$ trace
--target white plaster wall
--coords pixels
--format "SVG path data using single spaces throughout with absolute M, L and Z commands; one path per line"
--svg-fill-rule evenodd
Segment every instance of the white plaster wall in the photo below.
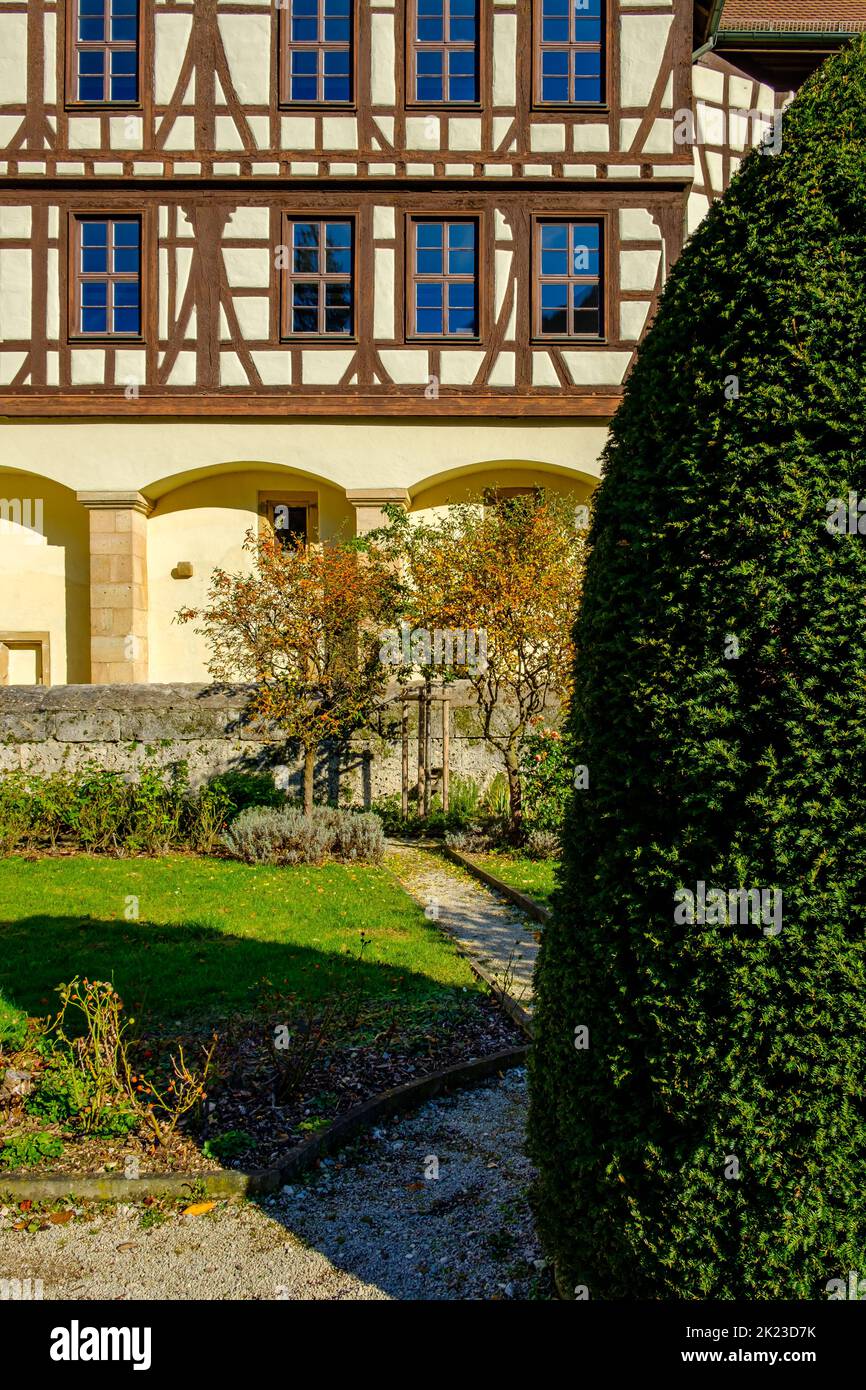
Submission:
M 20 248 L 2 248 L 0 252 L 0 340 L 28 338 L 31 331 L 31 251 Z
M 673 22 L 673 17 L 668 15 L 643 15 L 637 16 L 623 15 L 620 20 L 621 64 L 621 105 L 628 107 L 641 107 L 647 104 L 659 73 L 669 31 Z

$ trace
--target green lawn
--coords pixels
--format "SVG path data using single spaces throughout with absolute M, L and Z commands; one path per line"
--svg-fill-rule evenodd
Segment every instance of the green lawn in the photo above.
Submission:
M 128 1009 L 152 1027 L 170 1029 L 180 1023 L 209 1026 L 248 1003 L 262 979 L 301 998 L 319 998 L 353 979 L 371 1000 L 407 1002 L 454 997 L 455 991 L 480 988 L 465 962 L 383 868 L 340 865 L 276 869 L 205 858 L 115 859 L 82 856 L 28 860 L 18 857 L 0 860 L 0 1024 L 18 1011 L 42 1016 L 57 1009 L 56 985 L 77 976 L 113 981 Z M 360 965 L 358 954 L 361 931 L 371 940 Z
M 558 860 L 534 860 L 509 851 L 498 851 L 484 854 L 473 854 L 471 858 L 488 872 L 495 875 L 511 886 L 522 891 L 545 905 L 549 905 L 549 900 L 555 886 L 555 873 Z

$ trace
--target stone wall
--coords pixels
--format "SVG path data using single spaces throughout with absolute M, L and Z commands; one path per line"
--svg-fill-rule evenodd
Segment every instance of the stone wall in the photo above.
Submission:
M 300 794 L 302 773 L 298 750 L 286 746 L 278 731 L 251 724 L 245 714 L 249 687 L 211 684 L 136 685 L 0 687 L 0 774 L 20 767 L 42 774 L 63 768 L 76 769 L 90 763 L 131 775 L 144 766 L 166 767 L 184 760 L 194 786 L 221 771 L 245 769 L 273 769 L 279 783 Z M 401 767 L 398 702 L 382 710 L 381 735 L 354 739 L 348 755 L 324 754 L 317 769 L 317 798 L 367 804 L 374 798 L 400 791 Z M 477 718 L 465 686 L 456 684 L 450 688 L 451 712 L 450 773 L 470 776 L 485 786 L 501 768 L 493 753 L 477 735 Z M 441 703 L 434 699 L 431 748 L 434 793 L 439 787 L 442 766 Z M 410 704 L 410 789 L 417 781 L 417 705 Z

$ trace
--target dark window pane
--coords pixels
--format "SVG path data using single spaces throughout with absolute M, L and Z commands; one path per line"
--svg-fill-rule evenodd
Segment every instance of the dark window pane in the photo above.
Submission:
M 542 73 L 547 76 L 568 75 L 568 53 L 564 51 L 545 51 L 542 55 Z
M 350 100 L 351 96 L 350 82 L 348 76 L 339 76 L 335 77 L 327 76 L 324 80 L 324 100 L 330 102 L 346 102 Z
M 128 102 L 135 101 L 137 97 L 137 78 L 133 76 L 111 77 L 111 100 L 117 102 Z
M 82 331 L 86 333 L 107 333 L 107 309 L 82 309 Z
M 443 53 L 440 51 L 429 52 L 423 51 L 418 53 L 417 58 L 417 69 L 419 74 L 426 75 L 441 75 L 443 68 Z
M 552 102 L 565 102 L 568 98 L 568 78 L 550 77 L 545 76 L 542 80 L 542 100 Z
M 113 238 L 115 246 L 138 246 L 140 228 L 137 222 L 131 221 L 127 222 L 115 222 L 113 229 Z
M 476 57 L 474 51 L 467 51 L 459 50 L 450 52 L 450 74 L 455 75 L 474 75 L 476 64 Z
M 330 18 L 325 20 L 324 31 L 324 37 L 327 42 L 348 44 L 350 40 L 350 23 L 348 18 Z
M 448 320 L 449 334 L 460 334 L 475 335 L 475 315 L 473 309 L 449 309 Z
M 325 313 L 325 333 L 347 334 L 351 332 L 351 310 L 339 308 L 331 309 L 326 308 Z
M 598 76 L 600 72 L 600 53 L 596 51 L 585 51 L 576 50 L 574 54 L 574 71 L 577 76 Z
M 316 51 L 308 51 L 294 50 L 292 54 L 292 73 L 298 75 L 308 75 L 317 73 L 317 61 L 318 55 Z
M 113 284 L 113 300 L 115 307 L 137 307 L 139 303 L 139 287 L 137 281 L 120 281 Z
M 292 40 L 298 42 L 315 42 L 318 37 L 318 22 L 316 18 L 296 17 L 292 19 L 291 34 Z
M 293 261 L 293 273 L 310 274 L 317 274 L 319 270 L 319 253 L 317 249 L 311 248 L 300 248 L 295 250 Z
M 441 275 L 443 271 L 443 256 L 441 250 L 418 248 L 416 259 L 416 267 L 418 275 Z
M 79 40 L 85 42 L 103 42 L 105 38 L 105 29 L 103 17 L 92 18 L 79 18 Z
M 416 302 L 419 307 L 429 308 L 442 306 L 442 283 L 435 283 L 421 282 L 416 284 Z
M 113 18 L 111 26 L 111 39 L 115 42 L 135 42 L 137 35 L 137 22 L 135 18 Z
M 319 282 L 295 282 L 293 288 L 293 302 L 296 307 L 318 307 L 319 299 Z
M 122 308 L 116 310 L 114 314 L 114 331 L 120 333 L 138 333 L 140 329 L 140 313 L 138 308 Z
M 81 223 L 82 244 L 87 247 L 102 246 L 107 246 L 108 240 L 108 224 L 103 221 L 86 221 Z
M 584 43 L 601 44 L 601 26 L 598 18 L 585 18 L 578 14 L 575 18 L 574 36 L 577 43 Z
M 568 252 L 564 248 L 560 250 L 542 250 L 541 259 L 541 272 L 543 276 L 564 276 L 568 274 Z
M 347 249 L 339 249 L 337 250 L 327 250 L 325 258 L 325 271 L 329 274 L 349 274 L 351 270 L 351 251 Z
M 105 54 L 101 51 L 81 51 L 79 54 L 79 73 L 86 75 L 91 75 L 102 74 L 104 71 L 104 64 Z
M 324 56 L 324 74 L 336 76 L 347 75 L 349 71 L 349 52 L 347 48 L 334 51 L 325 51 Z
M 477 90 L 475 77 L 452 77 L 449 82 L 449 100 L 453 102 L 470 102 L 476 100 Z
M 318 310 L 300 309 L 294 309 L 292 319 L 293 333 L 318 333 Z
M 577 78 L 574 84 L 574 101 L 593 103 L 601 100 L 601 84 L 600 79 L 596 78 L 591 79 Z
M 297 101 L 314 101 L 317 97 L 317 86 L 315 78 L 303 77 L 293 77 L 291 83 L 291 99 Z
M 105 307 L 108 301 L 107 296 L 107 282 L 83 282 L 81 286 L 81 302 L 84 307 Z
M 473 250 L 450 250 L 448 261 L 448 270 L 450 275 L 469 275 L 474 274 L 475 266 L 475 255 Z
M 573 330 L 575 334 L 599 336 L 600 328 L 598 310 L 582 310 L 574 312 L 573 319 Z
M 419 15 L 417 23 L 417 39 L 422 42 L 442 42 L 444 38 L 444 26 L 441 17 L 423 17 Z
M 86 274 L 105 274 L 108 270 L 108 255 L 107 248 L 82 248 L 81 261 L 82 272 Z
M 450 223 L 448 229 L 448 240 L 449 248 L 470 248 L 474 249 L 476 237 L 476 227 L 474 223 L 468 222 L 464 223 Z
M 573 284 L 572 289 L 572 300 L 574 309 L 580 309 L 592 307 L 597 308 L 599 303 L 599 288 L 597 284 Z
M 111 9 L 111 13 L 116 16 L 133 16 L 137 15 L 138 9 L 138 0 L 112 0 Z
M 347 222 L 328 222 L 325 228 L 325 243 L 328 248 L 351 246 L 351 224 Z
M 567 249 L 568 243 L 568 225 L 564 223 L 547 223 L 541 225 L 541 244 L 543 249 Z
M 325 288 L 325 307 L 351 307 L 351 286 L 347 283 L 328 283 Z
M 114 254 L 114 271 L 119 274 L 138 273 L 139 269 L 139 252 L 137 248 L 118 248 Z
M 442 334 L 442 310 L 424 309 L 419 308 L 417 312 L 417 332 L 425 334 Z
M 104 5 L 103 0 L 80 0 L 80 14 L 85 16 L 104 15 Z
M 416 239 L 419 247 L 442 247 L 443 228 L 441 223 L 428 223 L 422 222 L 417 224 L 416 233 Z
M 542 21 L 542 40 L 547 43 L 561 42 L 565 44 L 568 40 L 569 27 L 567 18 L 551 18 L 545 17 Z

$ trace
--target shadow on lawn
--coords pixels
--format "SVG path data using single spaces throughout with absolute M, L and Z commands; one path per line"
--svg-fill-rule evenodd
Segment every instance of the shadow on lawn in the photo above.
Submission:
M 204 925 L 111 921 L 77 915 L 58 917 L 36 915 L 13 921 L 0 921 L 0 1000 L 30 1015 L 44 1016 L 57 1011 L 56 985 L 77 976 L 111 981 L 136 1021 L 135 1035 L 208 1034 L 233 1014 L 255 1015 L 256 992 L 263 979 L 302 999 L 325 1000 L 334 990 L 357 986 L 366 1002 L 397 1006 L 465 996 L 459 986 L 446 986 L 412 970 L 298 946 L 240 938 Z M 502 1203 L 504 1187 L 490 1182 L 493 1168 L 512 1192 L 526 1182 L 526 1165 L 521 1155 L 522 1109 L 511 1104 L 502 1134 L 465 1134 L 456 1112 L 453 1126 L 442 1112 L 460 1104 L 458 1096 L 436 1102 L 437 1120 L 425 1133 L 410 1115 L 398 1121 L 412 1132 L 405 1145 L 384 1136 L 362 1136 L 350 1152 L 337 1153 L 327 1167 L 307 1178 L 301 1205 L 261 1206 L 267 1216 L 344 1270 L 398 1298 L 412 1297 L 411 1286 L 430 1288 L 420 1297 L 460 1297 L 413 1270 L 418 1263 L 433 1275 L 438 1244 L 452 1245 L 461 1220 L 477 1225 L 478 1208 Z M 443 1181 L 425 1182 L 425 1166 L 431 1154 L 441 1157 Z M 401 1211 L 410 1219 L 404 1232 Z M 376 1193 L 367 1204 L 363 1191 Z
M 110 981 L 144 1029 L 170 1029 L 178 1026 L 209 1030 L 234 1012 L 250 1010 L 262 981 L 301 999 L 324 999 L 336 989 L 357 988 L 366 1000 L 415 999 L 458 992 L 458 987 L 445 985 L 411 969 L 359 958 L 360 932 L 347 932 L 347 951 L 343 954 L 287 943 L 261 941 L 196 923 L 168 924 L 142 921 L 108 920 L 78 915 L 63 917 L 37 915 L 0 922 L 0 997 L 27 1014 L 41 1016 L 57 1011 L 56 986 L 77 976 Z

